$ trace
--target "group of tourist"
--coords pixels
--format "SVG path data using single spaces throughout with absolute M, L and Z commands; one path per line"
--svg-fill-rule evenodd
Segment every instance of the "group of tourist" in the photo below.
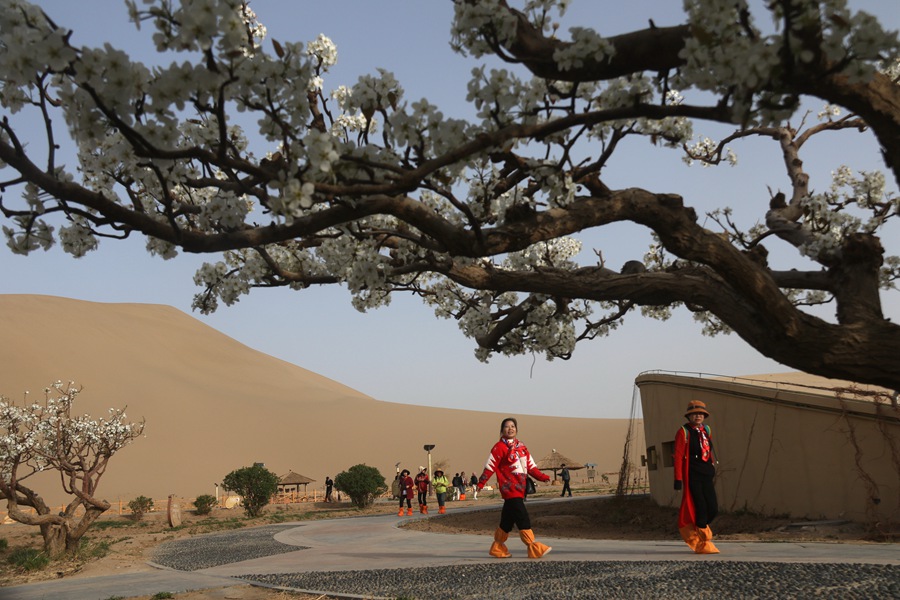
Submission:
M 551 547 L 535 541 L 528 513 L 524 503 L 527 487 L 527 476 L 546 482 L 551 478 L 538 469 L 526 446 L 517 439 L 518 425 L 515 418 L 509 417 L 501 423 L 501 438 L 491 450 L 480 478 L 474 474 L 467 480 L 465 472 L 456 473 L 449 481 L 440 467 L 434 471 L 434 478 L 430 479 L 425 467 L 421 467 L 414 479 L 408 469 L 402 469 L 395 481 L 395 493 L 399 498 L 398 516 L 412 515 L 412 497 L 417 496 L 420 514 L 428 514 L 427 499 L 429 487 L 433 488 L 437 499 L 440 515 L 446 512 L 445 505 L 449 491 L 454 490 L 454 499 L 465 499 L 467 483 L 473 487 L 473 499 L 477 499 L 477 494 L 492 476 L 496 476 L 498 489 L 504 501 L 499 525 L 494 534 L 494 541 L 489 552 L 494 557 L 506 557 L 511 556 L 505 543 L 513 526 L 517 527 L 520 537 L 527 548 L 529 558 L 539 558 L 550 551 Z
M 433 490 L 438 503 L 440 515 L 446 512 L 445 505 L 448 500 L 466 500 L 467 484 L 473 487 L 472 499 L 477 500 L 478 480 L 477 476 L 473 473 L 467 483 L 465 472 L 456 473 L 452 479 L 448 479 L 441 468 L 435 469 L 433 478 L 429 478 L 427 471 L 424 466 L 420 466 L 419 471 L 414 478 L 407 468 L 397 474 L 393 485 L 392 494 L 400 500 L 400 509 L 397 516 L 412 515 L 412 498 L 416 496 L 420 514 L 427 514 L 427 502 L 429 490 Z M 404 501 L 407 505 L 406 511 L 403 508 Z

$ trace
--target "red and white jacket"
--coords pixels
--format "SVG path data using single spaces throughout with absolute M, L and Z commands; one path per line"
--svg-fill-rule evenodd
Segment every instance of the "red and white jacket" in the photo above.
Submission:
M 482 489 L 491 476 L 496 474 L 498 485 L 501 495 L 505 499 L 525 497 L 526 478 L 528 474 L 542 482 L 550 481 L 550 477 L 537 468 L 526 446 L 521 441 L 502 438 L 493 447 L 488 458 L 483 472 L 477 483 L 478 490 Z

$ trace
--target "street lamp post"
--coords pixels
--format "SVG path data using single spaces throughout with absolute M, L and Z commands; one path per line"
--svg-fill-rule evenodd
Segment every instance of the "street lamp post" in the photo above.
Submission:
M 432 467 L 431 450 L 435 448 L 435 444 L 424 444 L 424 449 L 427 453 L 427 458 L 428 472 L 429 480 L 431 480 L 433 475 L 432 474 Z

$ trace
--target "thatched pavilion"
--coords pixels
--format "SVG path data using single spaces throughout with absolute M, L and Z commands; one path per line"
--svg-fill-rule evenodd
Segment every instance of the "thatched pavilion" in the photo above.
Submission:
M 570 471 L 585 468 L 585 465 L 570 459 L 553 448 L 550 453 L 536 462 L 538 468 L 545 471 L 549 470 L 553 471 L 553 479 L 556 480 L 557 471 L 562 469 L 564 464 Z
M 307 492 L 307 487 L 309 483 L 315 482 L 315 480 L 297 473 L 293 471 L 289 471 L 288 473 L 280 477 L 278 485 L 278 494 L 285 495 L 291 494 L 291 497 L 301 497 L 305 499 Z M 300 493 L 300 485 L 304 486 L 302 496 Z

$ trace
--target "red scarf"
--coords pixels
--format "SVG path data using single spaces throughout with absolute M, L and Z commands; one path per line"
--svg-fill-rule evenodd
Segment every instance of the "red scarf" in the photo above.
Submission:
M 509 462 L 512 463 L 517 462 L 519 458 L 518 451 L 519 447 L 519 443 L 517 439 L 511 439 L 513 440 L 506 439 L 506 443 L 510 449 L 507 457 Z
M 706 432 L 706 428 L 703 425 L 693 427 L 698 432 L 701 450 L 701 460 L 708 462 L 710 459 L 710 446 L 709 439 Z

